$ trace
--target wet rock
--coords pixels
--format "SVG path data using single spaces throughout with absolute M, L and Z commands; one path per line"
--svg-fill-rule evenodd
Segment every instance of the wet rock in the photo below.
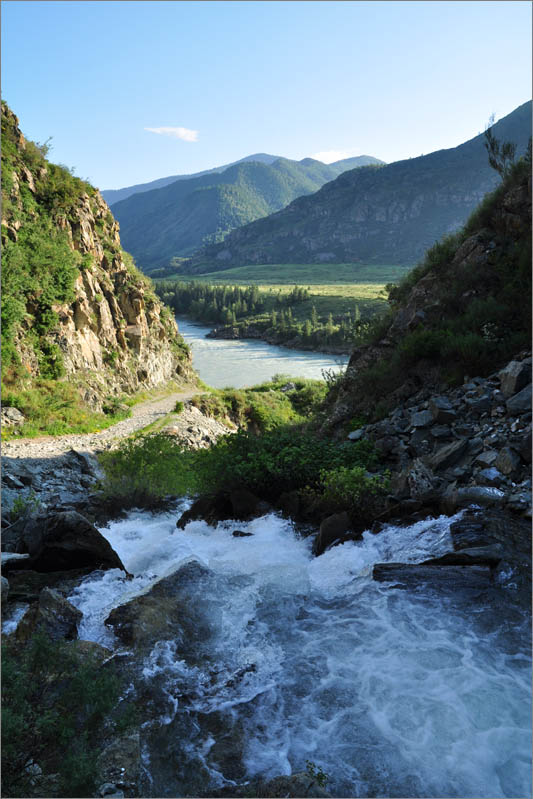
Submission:
M 176 526 L 183 530 L 190 521 L 199 520 L 203 520 L 210 524 L 216 524 L 220 521 L 233 518 L 233 508 L 228 494 L 223 492 L 213 495 L 204 495 L 195 500 L 190 508 L 182 514 Z
M 15 563 L 20 566 L 20 562 L 24 560 L 29 560 L 30 557 L 29 554 L 22 554 L 10 552 L 1 552 L 1 566 L 2 572 L 7 573 L 10 569 L 10 565 L 13 565 Z
M 44 588 L 40 594 L 38 603 L 28 610 L 21 621 L 16 632 L 17 640 L 23 641 L 27 640 L 38 630 L 43 630 L 52 640 L 72 639 L 77 637 L 77 627 L 82 618 L 82 613 L 57 591 L 49 588 Z
M 233 518 L 240 520 L 246 520 L 252 518 L 262 512 L 264 505 L 258 497 L 246 489 L 236 489 L 230 492 L 229 498 L 231 503 Z
M 3 606 L 5 602 L 7 602 L 9 591 L 10 586 L 8 581 L 6 577 L 2 576 L 1 579 L 1 602 Z
M 278 499 L 277 506 L 283 514 L 292 518 L 296 518 L 299 516 L 301 508 L 301 502 L 300 493 L 296 490 L 294 491 L 283 493 Z
M 46 572 L 85 568 L 100 569 L 108 569 L 117 568 L 126 571 L 119 557 L 105 538 L 85 517 L 75 511 L 67 511 L 45 516 L 37 516 L 24 520 L 16 530 L 18 537 L 17 551 L 29 553 L 30 559 L 26 566 L 36 571 Z M 11 534 L 16 525 L 12 525 L 9 531 Z
M 510 476 L 517 472 L 520 467 L 521 463 L 519 455 L 514 450 L 509 447 L 504 447 L 499 453 L 494 462 L 494 467 L 499 470 L 502 474 Z
M 24 569 L 16 570 L 9 572 L 9 576 L 12 600 L 31 603 L 37 601 L 43 588 L 54 588 L 64 596 L 70 595 L 88 574 L 95 573 L 89 568 L 57 572 L 40 572 Z
M 468 439 L 459 439 L 438 449 L 429 459 L 429 466 L 435 471 L 448 468 L 452 466 L 460 460 L 467 450 L 468 446 Z
M 253 536 L 253 533 L 240 530 L 235 530 L 232 532 L 232 536 L 240 538 L 241 537 L 248 537 Z
M 373 580 L 380 582 L 391 582 L 396 588 L 412 589 L 424 584 L 438 590 L 446 590 L 456 594 L 474 591 L 478 592 L 487 589 L 491 584 L 491 568 L 486 565 L 443 565 L 436 563 L 427 562 L 419 564 L 387 563 L 383 564 L 375 564 L 373 568 Z
M 506 498 L 505 492 L 499 489 L 494 487 L 475 485 L 470 485 L 452 490 L 444 499 L 444 504 L 445 508 L 448 512 L 452 513 L 461 508 L 467 507 L 472 504 L 479 505 L 483 507 L 490 507 L 494 506 L 501 507 L 505 504 Z
M 522 412 L 530 411 L 532 407 L 532 397 L 531 395 L 532 387 L 531 383 L 509 399 L 507 401 L 506 406 L 508 413 L 515 414 L 524 413 Z
M 441 396 L 432 398 L 429 402 L 429 409 L 431 413 L 433 421 L 439 424 L 444 425 L 454 421 L 457 415 L 448 397 Z
M 343 512 L 331 515 L 321 522 L 320 529 L 313 542 L 313 553 L 318 556 L 324 552 L 326 548 L 345 535 L 351 530 L 351 522 L 348 513 L 343 511 Z
M 531 382 L 531 362 L 529 359 L 525 361 L 512 361 L 499 373 L 500 381 L 500 387 L 501 391 L 506 398 L 511 397 L 519 392 Z
M 199 584 L 209 586 L 213 584 L 213 575 L 209 570 L 195 561 L 190 561 L 172 574 L 156 582 L 143 594 L 112 610 L 105 621 L 106 625 L 112 627 L 115 634 L 122 643 L 144 653 L 159 641 L 172 640 L 179 640 L 185 648 L 187 643 L 193 646 L 195 642 L 208 640 L 210 636 L 209 616 L 204 612 L 197 598 L 191 600 L 191 585 L 195 586 L 195 594 Z
M 133 797 L 141 795 L 138 789 L 142 765 L 141 756 L 140 735 L 138 730 L 127 735 L 117 738 L 107 745 L 98 756 L 97 767 L 98 781 L 102 780 L 104 784 L 99 787 L 99 796 L 118 796 Z

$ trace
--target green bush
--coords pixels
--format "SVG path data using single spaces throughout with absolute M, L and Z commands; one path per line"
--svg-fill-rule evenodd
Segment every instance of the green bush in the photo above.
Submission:
M 357 508 L 361 510 L 362 505 L 371 505 L 375 499 L 386 494 L 389 488 L 388 476 L 378 475 L 369 475 L 362 466 L 348 467 L 341 466 L 321 473 L 322 493 L 325 500 L 337 506 L 353 509 Z
M 42 632 L 37 632 L 23 649 L 7 642 L 2 648 L 2 776 L 3 796 L 20 797 L 36 795 L 24 766 L 31 760 L 40 766 L 44 774 L 59 773 L 60 796 L 85 797 L 93 795 L 95 788 L 96 765 L 98 736 L 108 715 L 117 703 L 120 695 L 120 680 L 113 670 L 101 668 L 95 660 L 81 657 L 72 646 L 64 642 L 55 642 Z
M 179 449 L 170 437 L 160 434 L 125 441 L 118 449 L 100 456 L 106 476 L 102 489 L 102 497 L 105 502 L 113 502 L 123 507 L 154 507 L 165 497 L 201 493 L 210 493 L 244 487 L 264 498 L 274 500 L 283 492 L 309 487 L 319 488 L 325 472 L 339 467 L 372 466 L 377 460 L 373 446 L 366 441 L 338 445 L 331 441 L 319 438 L 310 432 L 296 426 L 278 426 L 258 436 L 243 430 L 221 438 L 213 447 L 196 451 Z

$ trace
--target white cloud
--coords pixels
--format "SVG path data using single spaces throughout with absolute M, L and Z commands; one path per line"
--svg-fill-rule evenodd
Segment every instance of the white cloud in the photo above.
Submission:
M 199 131 L 189 129 L 182 127 L 159 127 L 157 128 L 145 127 L 144 130 L 154 133 L 167 136 L 189 142 L 194 142 L 198 141 Z
M 349 150 L 336 150 L 322 151 L 314 154 L 310 157 L 321 162 L 328 164 L 357 155 L 357 150 L 351 149 Z

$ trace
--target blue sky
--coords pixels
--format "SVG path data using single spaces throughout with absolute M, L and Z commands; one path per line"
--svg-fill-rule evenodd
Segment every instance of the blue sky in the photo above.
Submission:
M 228 2 L 224 0 L 134 0 L 58 0 L 2 0 L 2 95 L 18 116 L 24 135 L 41 142 L 52 136 L 51 160 L 71 166 L 101 189 L 116 188 L 175 174 L 186 174 L 224 164 L 258 151 L 299 159 L 312 155 L 326 161 L 363 153 L 391 162 L 459 144 L 482 131 L 492 112 L 498 120 L 531 97 L 531 2 L 486 2 L 455 0 L 360 2 L 267 0 Z

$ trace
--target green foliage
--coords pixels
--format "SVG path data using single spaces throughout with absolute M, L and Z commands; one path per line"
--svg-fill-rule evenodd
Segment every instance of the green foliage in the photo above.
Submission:
M 37 632 L 23 649 L 7 642 L 2 648 L 2 779 L 4 796 L 19 797 L 36 795 L 24 766 L 32 760 L 40 766 L 44 774 L 59 773 L 61 796 L 84 797 L 92 795 L 95 789 L 95 766 L 98 753 L 97 740 L 105 720 L 119 699 L 120 683 L 118 676 L 110 668 L 102 669 L 95 660 L 80 656 L 72 646 L 63 642 L 55 642 L 42 632 Z
M 336 506 L 352 509 L 358 508 L 360 510 L 363 503 L 367 505 L 372 504 L 374 499 L 385 494 L 389 488 L 388 476 L 368 474 L 363 467 L 357 466 L 351 468 L 342 466 L 335 469 L 321 473 L 321 480 L 323 488 L 323 496 L 324 500 Z
M 184 409 L 185 407 L 184 402 L 180 401 L 177 401 L 174 408 L 174 412 L 177 413 L 181 413 Z
M 28 494 L 22 495 L 17 495 L 14 500 L 11 508 L 10 515 L 11 523 L 17 520 L 33 513 L 40 507 L 40 501 L 34 491 L 32 489 Z
M 168 437 L 161 434 L 128 440 L 115 450 L 101 455 L 101 462 L 106 474 L 101 495 L 106 502 L 114 501 L 124 507 L 155 507 L 165 496 L 182 496 L 188 494 L 207 493 L 244 487 L 267 499 L 276 499 L 283 492 L 309 487 L 318 489 L 322 484 L 324 473 L 342 466 L 348 467 L 361 466 L 368 468 L 376 463 L 376 454 L 371 444 L 366 441 L 339 445 L 324 439 L 301 427 L 292 425 L 275 427 L 259 435 L 242 430 L 222 438 L 213 447 L 194 451 L 181 449 Z
M 315 780 L 319 786 L 324 788 L 328 782 L 330 778 L 322 769 L 322 768 L 312 761 L 306 759 L 306 772 L 308 776 Z
M 516 143 L 508 141 L 500 141 L 494 135 L 493 128 L 495 116 L 493 113 L 490 118 L 484 134 L 485 138 L 484 145 L 487 151 L 489 164 L 503 178 L 507 176 L 515 160 L 516 148 Z
M 113 410 L 108 414 L 90 411 L 82 401 L 78 386 L 74 383 L 41 378 L 34 381 L 31 388 L 25 389 L 4 384 L 2 400 L 5 405 L 15 407 L 23 413 L 27 421 L 16 429 L 5 428 L 1 431 L 3 440 L 18 436 L 33 437 L 45 434 L 52 435 L 61 435 L 71 433 L 84 433 L 95 432 L 106 428 L 130 415 L 130 411 L 122 408 Z
M 276 375 L 268 382 L 246 389 L 231 389 L 213 390 L 208 394 L 193 397 L 191 403 L 205 414 L 223 420 L 228 420 L 239 426 L 249 426 L 260 433 L 283 424 L 303 422 L 317 412 L 325 398 L 327 390 L 326 386 L 320 381 Z

